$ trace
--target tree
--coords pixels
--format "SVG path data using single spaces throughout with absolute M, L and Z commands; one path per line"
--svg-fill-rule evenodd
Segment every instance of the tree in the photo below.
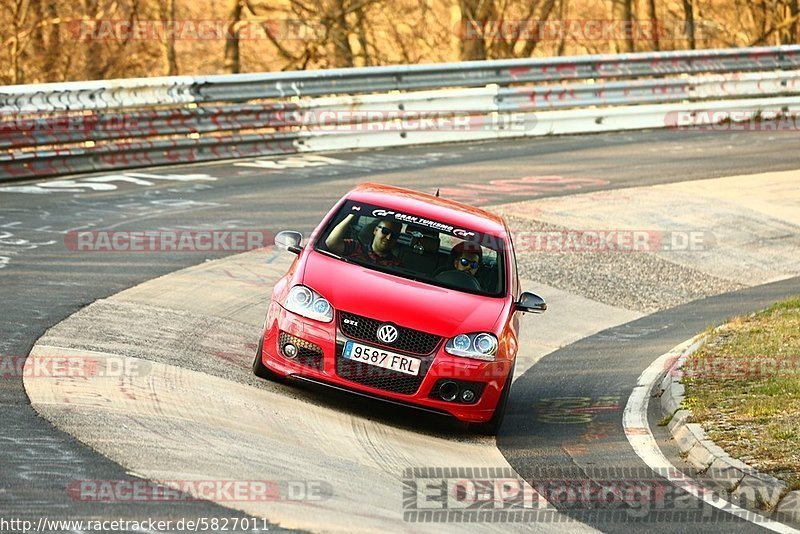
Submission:
M 14 0 L 4 7 L 9 10 L 11 35 L 7 41 L 8 46 L 8 53 L 10 57 L 10 69 L 7 74 L 12 84 L 18 84 L 25 83 L 25 50 L 30 40 L 31 32 L 23 31 L 29 16 L 29 0 Z
M 494 0 L 459 0 L 462 19 L 465 25 L 464 36 L 461 43 L 461 59 L 466 61 L 471 60 L 483 60 L 487 58 L 487 32 L 497 28 L 498 23 Z
M 612 15 L 611 19 L 615 27 L 622 28 L 625 34 L 623 38 L 614 42 L 614 47 L 616 52 L 631 52 L 635 51 L 635 46 L 633 34 L 636 29 L 631 26 L 635 23 L 634 18 L 633 0 L 611 0 Z
M 169 76 L 173 76 L 179 74 L 175 44 L 175 32 L 173 31 L 164 36 L 163 49 L 163 62 L 165 66 L 165 73 Z M 175 0 L 164 0 L 160 5 L 160 19 L 165 27 L 176 24 L 176 9 Z
M 0 84 L 148 76 L 154 74 L 203 74 L 361 66 L 611 52 L 797 43 L 800 38 L 800 0 L 487 0 L 331 0 L 97 0 L 1 0 L 0 9 Z M 225 36 L 183 41 L 174 32 L 191 39 L 191 29 L 198 20 L 223 20 L 228 29 Z M 625 29 L 624 36 L 606 32 L 600 38 L 589 36 L 585 22 L 611 18 L 615 29 Z M 637 12 L 646 13 L 653 31 L 648 37 L 637 26 Z M 133 26 L 158 32 L 144 38 L 125 28 Z M 658 32 L 669 24 L 677 28 L 674 35 Z
M 661 29 L 656 7 L 656 0 L 648 0 L 648 9 L 651 27 L 652 29 L 652 46 L 653 50 L 657 51 L 661 50 L 659 33 Z
M 549 19 L 556 9 L 563 15 L 566 8 L 566 0 L 459 0 L 462 20 L 462 37 L 461 60 L 472 60 L 523 57 L 530 57 L 544 38 L 550 34 L 545 29 Z M 561 47 L 566 43 L 565 34 L 562 30 L 560 37 Z M 562 26 L 556 25 L 557 29 L 564 30 Z M 565 22 L 562 16 L 560 23 Z
M 224 65 L 226 72 L 232 74 L 241 73 L 239 30 L 243 17 L 244 5 L 244 0 L 230 0 L 227 22 L 228 22 L 225 38 Z
M 694 0 L 682 0 L 682 4 L 684 16 L 685 29 L 686 37 L 687 35 L 688 48 L 692 50 L 696 49 L 694 11 Z

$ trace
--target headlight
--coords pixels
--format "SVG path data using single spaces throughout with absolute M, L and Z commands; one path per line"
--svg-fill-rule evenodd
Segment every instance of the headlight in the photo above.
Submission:
M 497 338 L 493 334 L 487 333 L 475 333 L 473 334 L 461 334 L 448 340 L 445 346 L 445 351 L 450 354 L 465 357 L 488 361 L 494 361 L 498 346 Z
M 452 341 L 452 345 L 454 349 L 462 352 L 466 352 L 470 349 L 472 341 L 469 336 L 462 334 L 455 337 Z
M 307 287 L 298 284 L 291 289 L 283 304 L 284 308 L 299 315 L 322 322 L 331 322 L 333 319 L 333 310 L 329 302 L 323 297 L 316 292 Z

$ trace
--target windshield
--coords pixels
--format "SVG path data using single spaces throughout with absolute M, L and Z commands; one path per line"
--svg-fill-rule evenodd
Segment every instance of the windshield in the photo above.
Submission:
M 420 216 L 353 201 L 347 201 L 322 232 L 314 245 L 314 249 L 341 259 L 398 276 L 463 291 L 494 296 L 503 295 L 505 290 L 504 239 Z

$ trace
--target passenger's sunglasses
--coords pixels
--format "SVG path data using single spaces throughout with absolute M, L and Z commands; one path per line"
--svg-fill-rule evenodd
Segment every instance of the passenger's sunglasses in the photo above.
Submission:
M 470 261 L 469 259 L 462 257 L 459 260 L 460 265 L 465 266 L 463 267 L 469 266 L 473 269 L 477 269 L 479 267 L 479 263 L 474 261 Z
M 379 226 L 376 228 L 379 228 L 384 236 L 388 236 L 390 240 L 391 239 L 396 239 L 397 237 L 397 232 L 391 229 L 384 226 Z

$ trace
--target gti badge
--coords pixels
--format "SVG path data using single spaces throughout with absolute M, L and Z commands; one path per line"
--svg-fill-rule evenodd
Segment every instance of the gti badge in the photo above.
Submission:
M 377 335 L 378 339 L 384 343 L 390 344 L 397 340 L 398 335 L 398 331 L 393 325 L 389 324 L 383 324 L 378 328 Z

